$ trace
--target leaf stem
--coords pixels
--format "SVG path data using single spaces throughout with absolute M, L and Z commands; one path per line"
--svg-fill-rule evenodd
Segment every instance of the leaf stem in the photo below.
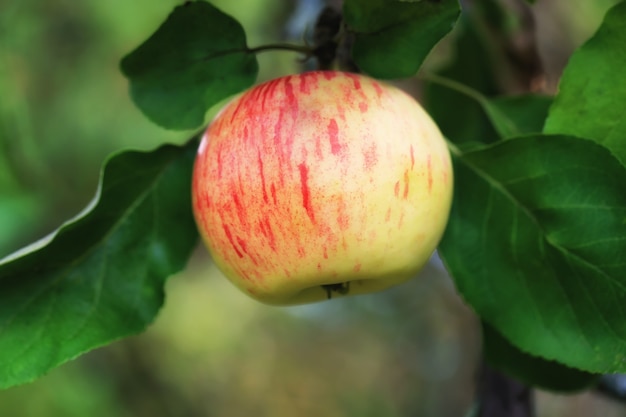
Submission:
M 487 101 L 485 97 L 481 94 L 475 90 L 461 83 L 451 79 L 436 74 L 423 72 L 418 75 L 418 78 L 427 81 L 444 86 L 450 89 L 455 90 L 463 94 L 472 98 L 478 102 L 482 105 L 486 105 Z
M 502 139 L 505 139 L 517 136 L 521 133 L 513 121 L 504 113 L 491 103 L 489 99 L 480 92 L 468 86 L 456 81 L 436 74 L 428 73 L 421 73 L 417 78 L 436 84 L 440 85 L 464 95 L 474 100 L 480 105 L 496 131 L 500 135 Z
M 303 54 L 309 57 L 313 55 L 314 51 L 312 48 L 306 45 L 299 45 L 284 43 L 279 43 L 275 44 L 269 44 L 263 45 L 253 48 L 249 48 L 247 52 L 255 53 L 278 50 L 282 50 L 295 52 Z
M 471 88 L 466 86 L 463 84 L 448 78 L 431 73 L 421 72 L 417 77 L 422 80 L 430 82 L 444 86 L 450 89 L 458 91 L 460 93 L 471 97 L 484 106 L 486 101 L 482 95 Z M 448 139 L 445 140 L 451 154 L 458 157 L 462 155 L 462 151 Z
M 450 140 L 446 139 L 446 143 L 449 149 L 450 153 L 454 156 L 458 157 L 462 156 L 462 152 L 463 153 L 455 144 L 453 144 Z

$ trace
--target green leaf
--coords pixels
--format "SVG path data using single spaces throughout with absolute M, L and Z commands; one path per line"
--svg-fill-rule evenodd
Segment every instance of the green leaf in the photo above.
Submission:
M 0 258 L 9 253 L 15 248 L 15 241 L 29 232 L 23 221 L 18 220 L 28 218 L 36 218 L 41 216 L 45 213 L 42 201 L 34 197 L 19 191 L 5 190 L 0 190 L 2 196 L 0 199 L 0 231 Z
M 436 74 L 421 73 L 420 78 L 425 81 L 424 102 L 426 109 L 436 122 L 444 135 L 458 147 L 465 150 L 478 148 L 497 141 L 526 134 L 541 132 L 547 115 L 547 109 L 552 102 L 550 97 L 531 94 L 512 96 L 501 96 L 501 90 L 496 80 L 502 75 L 494 74 L 493 53 L 483 35 L 484 24 L 501 23 L 497 18 L 502 14 L 501 4 L 490 2 L 475 5 L 481 9 L 472 12 L 491 16 L 486 22 L 463 13 L 453 33 L 454 40 L 452 60 Z
M 355 36 L 352 53 L 353 59 L 362 71 L 376 78 L 386 79 L 408 77 L 415 74 L 430 51 L 446 34 L 450 32 L 460 13 L 458 0 L 424 0 L 417 2 L 409 2 L 394 0 L 346 0 L 343 7 L 344 19 L 350 30 Z
M 504 96 L 498 97 L 488 100 L 485 110 L 490 116 L 492 122 L 500 133 L 503 138 L 507 139 L 517 136 L 541 133 L 551 105 L 554 99 L 549 96 L 533 94 L 524 94 L 513 96 Z M 496 121 L 496 117 L 505 117 Z
M 525 352 L 594 373 L 626 372 L 626 227 L 626 170 L 607 149 L 590 141 L 573 137 L 536 135 L 503 141 L 482 150 L 454 155 L 455 195 L 449 223 L 440 247 L 440 252 L 461 293 L 485 321 L 492 325 L 509 340 Z
M 435 77 L 446 82 L 438 82 L 430 76 L 425 76 L 424 105 L 439 127 L 446 138 L 452 141 L 455 145 L 465 149 L 495 142 L 500 139 L 486 115 L 479 101 L 462 89 L 477 93 L 483 97 L 489 97 L 499 93 L 499 89 L 495 81 L 496 77 L 493 71 L 489 54 L 473 20 L 468 18 L 467 14 L 462 14 L 453 33 L 454 39 L 454 52 L 452 61 L 441 69 Z M 453 85 L 449 85 L 448 81 L 452 81 Z M 453 86 L 460 86 L 460 89 Z
M 610 149 L 622 163 L 626 165 L 626 93 L 626 79 L 624 72 L 626 63 L 626 2 L 620 2 L 607 12 L 603 23 L 595 35 L 573 54 L 565 70 L 559 85 L 559 91 L 546 122 L 545 133 L 567 134 L 592 139 Z
M 154 318 L 163 302 L 163 286 L 166 278 L 183 268 L 197 240 L 197 232 L 191 210 L 191 173 L 197 142 L 193 140 L 184 147 L 168 145 L 149 153 L 125 151 L 110 158 L 104 169 L 97 197 L 78 217 L 66 223 L 54 234 L 0 261 L 0 389 L 34 380 L 51 369 L 87 351 L 143 330 Z
M 570 392 L 582 390 L 589 387 L 597 382 L 599 375 L 586 372 L 571 368 L 554 361 L 549 361 L 523 352 L 513 345 L 491 326 L 483 322 L 482 326 L 483 332 L 483 343 L 484 355 L 491 366 L 521 381 L 527 385 L 557 392 Z
M 130 92 L 137 106 L 155 123 L 165 128 L 181 130 L 197 128 L 203 124 L 207 110 L 220 101 L 251 86 L 256 80 L 258 65 L 255 54 L 247 48 L 244 29 L 237 21 L 208 3 L 196 0 L 177 7 L 157 31 L 140 46 L 121 61 L 121 69 L 130 81 Z
M 435 75 L 424 75 L 423 79 L 429 82 L 431 92 L 432 94 L 432 86 L 436 85 L 442 89 L 462 95 L 467 99 L 474 100 L 472 106 L 478 105 L 482 111 L 481 123 L 490 124 L 497 135 L 496 139 L 491 137 L 490 142 L 496 141 L 500 139 L 508 139 L 526 134 L 541 133 L 549 108 L 552 102 L 552 98 L 548 96 L 529 94 L 514 96 L 505 96 L 489 99 L 477 91 L 458 82 Z M 463 149 L 469 149 L 468 143 L 473 144 L 485 143 L 483 138 L 466 136 L 466 132 L 455 135 Z M 459 121 L 451 118 L 447 119 L 442 114 L 435 112 L 435 121 L 441 120 L 445 122 L 444 126 L 459 126 Z M 468 122 L 469 126 L 476 125 L 477 122 L 475 118 L 473 122 Z M 472 108 L 468 105 L 467 110 Z M 479 147 L 474 144 L 474 148 Z

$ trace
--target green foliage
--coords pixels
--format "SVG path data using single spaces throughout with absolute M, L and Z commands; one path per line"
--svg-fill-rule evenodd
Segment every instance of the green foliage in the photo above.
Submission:
M 571 86 L 571 93 L 561 91 L 554 105 L 551 97 L 533 95 L 500 96 L 488 75 L 491 67 L 484 59 L 472 60 L 471 51 L 481 52 L 481 43 L 472 26 L 466 22 L 457 35 L 455 61 L 444 69 L 441 76 L 427 75 L 427 107 L 442 129 L 461 150 L 455 158 L 455 200 L 448 230 L 440 248 L 448 267 L 464 297 L 493 328 L 500 340 L 486 347 L 487 357 L 499 368 L 537 386 L 557 389 L 558 367 L 529 367 L 526 373 L 507 345 L 520 355 L 524 351 L 593 372 L 624 371 L 626 348 L 620 340 L 624 333 L 621 305 L 626 299 L 624 266 L 619 254 L 626 253 L 624 217 L 626 204 L 622 196 L 626 177 L 624 170 L 605 150 L 589 142 L 571 137 L 540 136 L 550 108 L 553 114 L 563 94 L 575 96 L 581 86 Z M 617 44 L 597 52 L 599 62 L 611 61 L 604 70 L 617 75 L 621 66 L 611 55 L 619 54 Z M 574 127 L 577 123 L 592 125 L 598 120 L 576 120 L 580 100 L 574 99 L 562 109 Z M 606 102 L 617 103 L 626 93 L 618 89 Z M 508 138 L 519 145 L 504 144 L 492 145 Z M 571 128 L 550 130 L 555 133 L 572 132 Z M 543 360 L 526 355 L 526 361 L 534 362 Z M 609 13 L 605 25 L 615 26 Z M 451 102 L 457 103 L 454 113 L 449 107 Z M 582 54 L 592 40 L 576 54 Z M 621 119 L 616 117 L 610 120 L 618 124 Z M 581 208 L 567 208 L 577 203 Z
M 524 351 L 592 372 L 611 372 L 626 371 L 626 310 L 626 263 L 621 257 L 626 251 L 626 195 L 623 191 L 626 180 L 626 170 L 606 149 L 590 141 L 573 137 L 536 135 L 511 139 L 480 150 L 454 155 L 456 185 L 453 206 L 447 230 L 440 247 L 440 252 L 460 291 L 481 317 Z
M 352 52 L 354 60 L 362 71 L 372 76 L 383 79 L 408 77 L 415 74 L 430 51 L 452 28 L 459 15 L 459 7 L 458 0 L 451 0 L 410 2 L 393 0 L 345 0 L 343 9 L 345 21 L 350 31 L 356 34 Z
M 490 58 L 476 27 L 467 16 L 462 15 L 453 33 L 453 41 L 454 54 L 451 61 L 437 72 L 440 77 L 437 82 L 431 78 L 426 80 L 424 92 L 424 103 L 430 115 L 435 121 L 446 138 L 454 142 L 456 146 L 464 149 L 477 145 L 495 142 L 499 137 L 485 111 L 485 101 L 491 96 L 497 94 L 498 90 L 495 80 L 496 74 L 490 64 Z
M 35 200 L 21 195 L 17 192 L 6 192 L 0 200 L 0 229 L 2 232 L 0 235 L 0 253 L 5 253 L 4 248 L 10 246 L 9 243 L 23 232 L 22 225 L 12 220 L 20 213 L 27 213 L 33 215 L 42 213 L 39 206 Z
M 511 375 L 529 385 L 548 390 L 567 393 L 587 388 L 597 382 L 598 375 L 563 366 L 557 362 L 545 360 L 541 358 L 529 355 L 521 351 L 509 342 L 491 326 L 483 322 L 482 326 L 483 332 L 483 347 L 485 356 L 490 365 Z
M 383 293 L 347 298 L 340 301 L 288 308 L 273 308 L 251 301 L 228 283 L 200 250 L 184 271 L 168 282 L 166 302 L 157 319 L 143 334 L 95 351 L 54 370 L 36 382 L 0 392 L 0 417 L 169 417 L 184 416 L 249 417 L 253 416 L 274 417 L 367 416 L 387 417 L 463 415 L 467 400 L 452 400 L 442 393 L 463 393 L 474 374 L 477 345 L 474 321 L 457 297 L 450 297 L 450 286 L 443 270 L 429 267 L 427 274 L 402 286 Z
M 65 362 L 88 350 L 141 331 L 152 321 L 163 301 L 163 286 L 166 278 L 183 268 L 197 240 L 197 234 L 190 206 L 191 168 L 197 142 L 193 139 L 186 147 L 164 146 L 151 153 L 125 152 L 113 156 L 105 166 L 97 198 L 79 216 L 63 225 L 56 233 L 4 259 L 0 264 L 0 347 L 0 388 L 30 381 L 42 375 L 53 367 Z
M 154 122 L 165 128 L 183 130 L 197 128 L 204 123 L 206 113 L 210 107 L 224 99 L 252 85 L 256 79 L 258 68 L 256 55 L 247 49 L 245 33 L 240 23 L 208 3 L 199 1 L 186 3 L 177 7 L 159 29 L 139 47 L 122 60 L 121 69 L 131 82 L 131 95 L 139 108 Z
M 487 103 L 490 109 L 491 121 L 497 126 L 500 133 L 505 139 L 524 134 L 533 134 L 542 132 L 544 123 L 548 113 L 549 108 L 553 102 L 553 98 L 549 96 L 533 94 L 524 94 L 526 95 L 508 96 L 503 96 L 492 99 Z M 499 116 L 507 119 L 502 121 L 497 120 Z
M 449 225 L 439 250 L 460 292 L 485 323 L 485 352 L 492 364 L 536 386 L 559 390 L 579 390 L 596 380 L 591 373 L 626 371 L 626 264 L 623 257 L 626 252 L 626 140 L 626 125 L 622 105 L 626 96 L 626 81 L 621 75 L 626 64 L 626 2 L 613 7 L 596 35 L 574 54 L 565 72 L 556 98 L 532 94 L 501 97 L 494 62 L 480 31 L 463 18 L 456 34 L 453 59 L 436 75 L 425 75 L 427 108 L 451 143 L 455 169 L 455 197 Z M 0 262 L 0 335 L 0 367 L 0 388 L 29 381 L 86 351 L 145 329 L 162 304 L 165 278 L 183 268 L 198 235 L 191 216 L 190 179 L 196 140 L 182 147 L 166 146 L 150 153 L 129 152 L 116 155 L 105 166 L 98 198 L 78 217 L 62 226 L 53 236 Z M 130 81 L 131 97 L 147 117 L 164 128 L 182 130 L 199 128 L 210 106 L 254 84 L 259 69 L 254 50 L 248 48 L 242 24 L 208 3 L 199 1 L 178 6 L 153 35 L 121 61 L 121 69 Z M 354 37 L 352 57 L 361 70 L 380 79 L 413 76 L 436 44 L 451 30 L 460 13 L 457 0 L 345 0 L 344 23 Z M 9 213 L 30 205 L 3 204 L 0 209 Z M 497 18 L 504 29 L 507 23 L 498 8 Z
M 626 2 L 620 2 L 608 12 L 602 25 L 596 34 L 572 56 L 560 82 L 559 91 L 545 126 L 545 133 L 563 133 L 592 139 L 609 148 L 626 166 L 626 114 L 624 110 L 624 103 L 626 95 L 626 78 L 623 73 L 626 66 L 626 31 L 623 26 L 626 19 Z
M 453 80 L 433 75 L 422 77 L 431 83 L 431 90 L 435 84 L 438 91 L 462 96 L 466 101 L 468 108 L 478 107 L 481 111 L 475 115 L 481 118 L 481 125 L 488 125 L 493 132 L 488 142 L 484 142 L 480 136 L 466 136 L 463 132 L 454 137 L 459 143 L 461 148 L 466 149 L 480 147 L 487 143 L 519 136 L 523 134 L 541 133 L 549 108 L 552 103 L 552 98 L 548 96 L 529 94 L 514 96 L 503 96 L 490 99 L 479 92 Z M 445 119 L 447 112 L 440 115 L 440 126 L 455 126 L 459 123 L 453 118 Z M 427 103 L 431 106 L 443 105 L 440 99 L 432 97 Z M 444 93 L 444 97 L 451 96 Z

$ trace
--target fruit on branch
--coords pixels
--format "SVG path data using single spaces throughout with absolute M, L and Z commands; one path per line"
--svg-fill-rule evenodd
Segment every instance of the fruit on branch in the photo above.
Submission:
M 333 71 L 317 71 L 279 78 L 253 87 L 229 103 L 210 124 L 200 144 L 193 175 L 193 205 L 196 222 L 217 266 L 241 290 L 262 302 L 279 305 L 298 304 L 322 300 L 337 295 L 369 293 L 387 288 L 413 277 L 427 261 L 437 246 L 446 225 L 452 198 L 453 176 L 448 149 L 440 131 L 417 102 L 399 89 L 364 76 Z

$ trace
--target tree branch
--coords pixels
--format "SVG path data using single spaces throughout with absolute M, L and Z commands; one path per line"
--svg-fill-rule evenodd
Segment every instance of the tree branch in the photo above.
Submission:
M 626 403 L 626 374 L 608 374 L 602 376 L 596 386 L 595 390 L 599 393 L 612 399 L 621 402 Z
M 480 378 L 478 397 L 478 408 L 477 417 L 534 417 L 534 399 L 533 392 L 531 388 L 495 370 L 483 361 Z

